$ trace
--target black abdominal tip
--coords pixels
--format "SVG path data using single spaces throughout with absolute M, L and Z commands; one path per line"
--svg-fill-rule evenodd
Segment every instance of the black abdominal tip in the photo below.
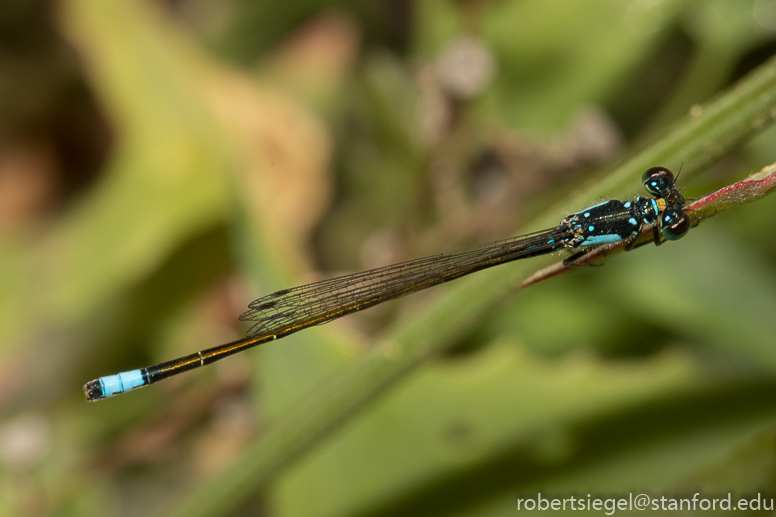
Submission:
M 86 400 L 91 402 L 105 398 L 100 381 L 98 379 L 87 382 L 83 387 L 84 392 L 86 396 Z

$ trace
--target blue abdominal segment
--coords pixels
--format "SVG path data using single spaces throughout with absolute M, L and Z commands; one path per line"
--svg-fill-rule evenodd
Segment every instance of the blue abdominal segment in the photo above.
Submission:
M 103 398 L 105 398 L 131 390 L 142 386 L 147 383 L 143 375 L 142 370 L 138 369 L 113 375 L 102 377 L 99 380 L 102 387 Z

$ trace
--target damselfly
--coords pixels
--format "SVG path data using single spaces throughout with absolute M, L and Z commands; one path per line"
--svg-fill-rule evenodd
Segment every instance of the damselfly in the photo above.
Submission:
M 691 220 L 684 210 L 685 200 L 676 188 L 673 174 L 664 167 L 652 167 L 643 174 L 642 181 L 651 198 L 639 197 L 632 201 L 606 201 L 569 215 L 553 228 L 457 251 L 409 261 L 275 292 L 253 301 L 239 319 L 255 322 L 244 339 L 197 352 L 177 359 L 144 368 L 107 376 L 89 382 L 83 387 L 88 401 L 95 401 L 155 383 L 171 376 L 206 365 L 238 352 L 341 317 L 477 271 L 515 260 L 546 254 L 563 249 L 578 250 L 563 263 L 570 264 L 581 255 L 597 247 L 622 240 L 627 251 L 634 246 L 643 229 L 652 226 L 654 244 L 683 237 L 690 230 Z

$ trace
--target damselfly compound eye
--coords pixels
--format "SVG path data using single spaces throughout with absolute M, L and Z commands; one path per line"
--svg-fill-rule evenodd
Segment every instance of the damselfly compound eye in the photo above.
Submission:
M 662 226 L 662 235 L 668 240 L 677 240 L 685 236 L 690 229 L 691 225 L 690 217 L 684 212 L 680 210 L 672 210 L 664 212 L 661 216 Z
M 673 188 L 674 181 L 674 177 L 671 171 L 663 167 L 653 167 L 644 172 L 642 179 L 643 184 L 646 190 L 652 195 L 660 198 L 665 197 L 668 191 Z

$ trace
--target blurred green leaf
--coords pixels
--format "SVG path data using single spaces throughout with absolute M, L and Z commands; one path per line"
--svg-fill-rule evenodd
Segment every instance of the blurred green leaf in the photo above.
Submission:
M 540 0 L 501 2 L 488 11 L 484 29 L 485 38 L 494 50 L 499 62 L 499 75 L 487 100 L 489 113 L 516 127 L 527 127 L 542 131 L 557 131 L 568 123 L 569 118 L 579 106 L 600 104 L 650 51 L 687 2 L 683 0 L 673 0 L 658 2 L 603 0 L 566 0 L 548 5 Z
M 424 497 L 418 490 L 433 491 L 437 484 L 458 476 L 471 478 L 492 476 L 493 460 L 502 456 L 524 456 L 528 462 L 556 469 L 580 455 L 578 429 L 625 408 L 693 391 L 704 384 L 703 377 L 686 355 L 672 354 L 639 363 L 606 363 L 578 353 L 557 361 L 540 359 L 505 343 L 498 343 L 476 357 L 433 365 L 401 386 L 288 474 L 278 489 L 276 507 L 280 515 L 309 516 L 356 515 L 374 508 L 400 508 L 404 498 Z
M 49 266 L 52 312 L 66 321 L 84 316 L 118 290 L 124 289 L 146 275 L 185 240 L 224 219 L 228 213 L 229 173 L 233 165 L 224 148 L 222 135 L 213 130 L 213 118 L 190 83 L 204 64 L 190 51 L 181 47 L 173 33 L 150 33 L 143 27 L 159 22 L 137 10 L 111 3 L 75 4 L 68 4 L 63 17 L 66 29 L 87 58 L 95 85 L 114 122 L 119 141 L 103 181 L 66 216 L 42 252 L 55 262 Z
M 758 24 L 754 12 L 757 0 L 724 0 L 716 2 L 695 2 L 695 8 L 687 12 L 684 25 L 692 35 L 695 46 L 691 61 L 672 96 L 664 105 L 651 123 L 653 127 L 660 128 L 683 115 L 694 105 L 706 101 L 727 82 L 740 56 L 757 45 L 765 43 L 772 35 L 772 31 Z

